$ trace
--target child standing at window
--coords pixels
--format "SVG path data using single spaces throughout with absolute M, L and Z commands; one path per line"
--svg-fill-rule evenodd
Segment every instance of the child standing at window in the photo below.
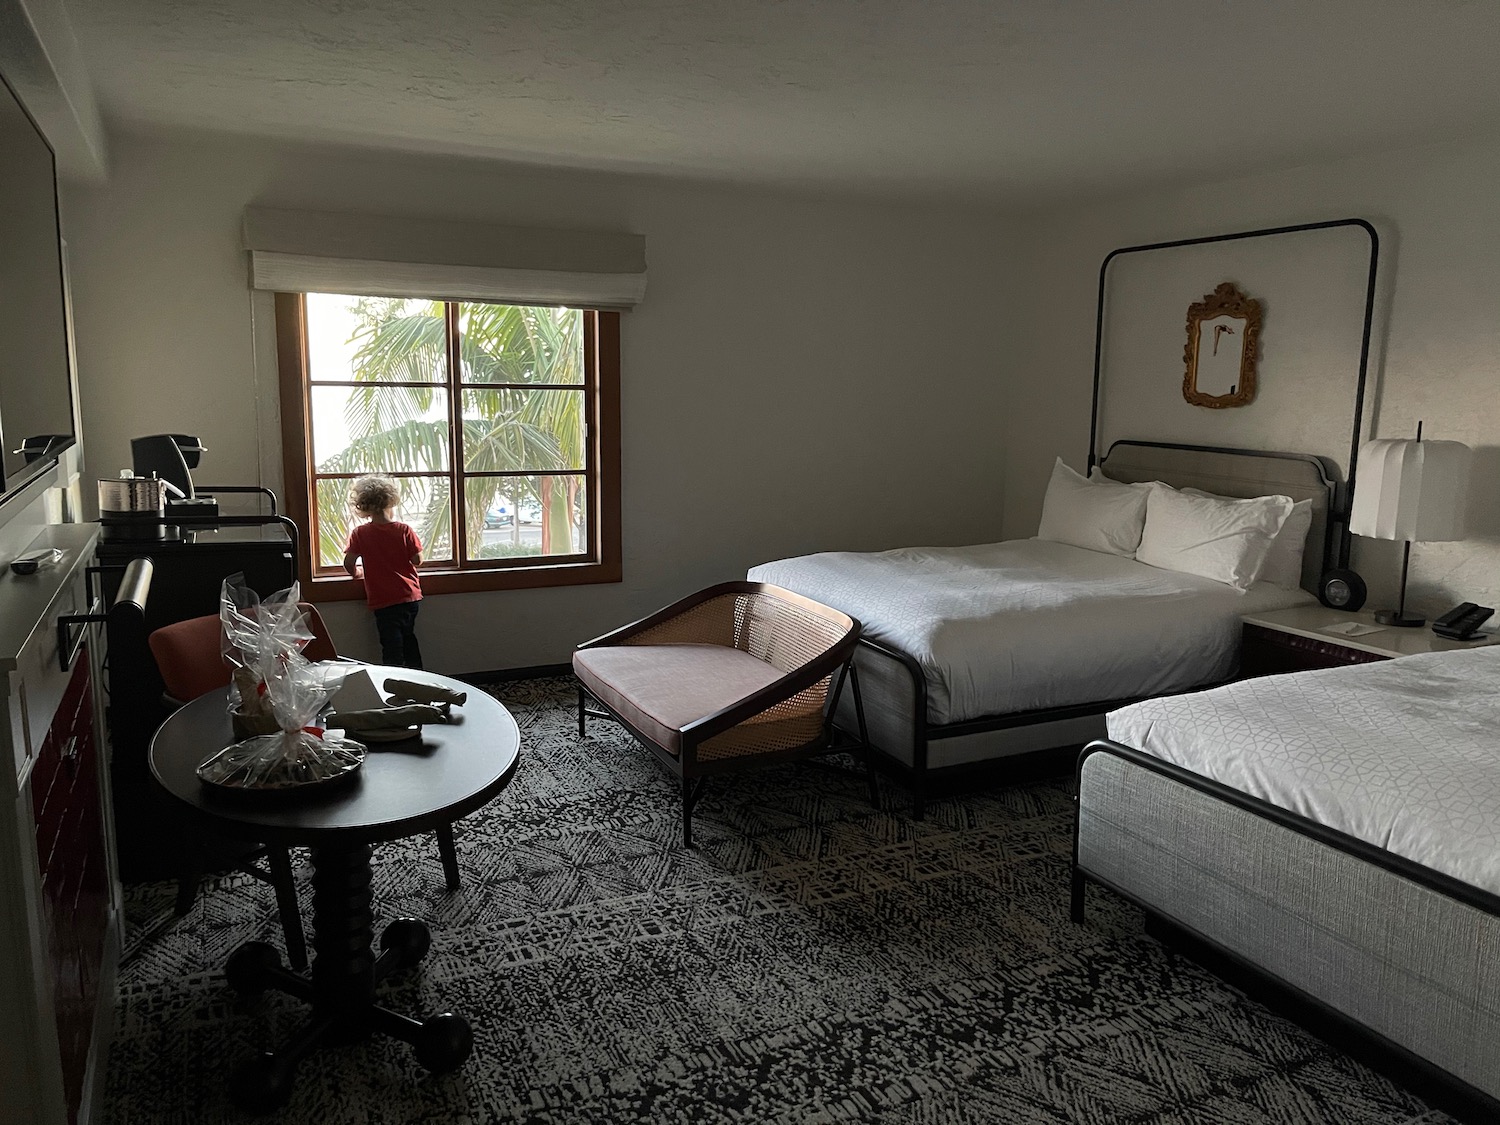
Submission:
M 422 669 L 420 650 L 414 628 L 422 594 L 417 569 L 420 564 L 422 545 L 412 527 L 391 517 L 401 498 L 396 481 L 385 475 L 368 475 L 357 478 L 350 489 L 350 506 L 367 520 L 352 530 L 343 563 L 345 571 L 357 578 L 356 563 L 362 560 L 367 603 L 374 616 L 382 650 L 382 661 L 388 665 Z

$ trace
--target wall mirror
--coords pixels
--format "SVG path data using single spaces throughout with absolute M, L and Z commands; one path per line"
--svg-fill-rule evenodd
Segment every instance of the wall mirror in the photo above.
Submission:
M 1262 312 L 1260 302 L 1241 293 L 1233 283 L 1225 282 L 1188 309 L 1183 394 L 1188 403 L 1209 408 L 1243 407 L 1253 401 L 1256 393 L 1256 368 Z
M 7 84 L 0 78 L 0 431 L 0 502 L 54 465 L 60 452 L 75 442 L 64 278 L 54 158 L 47 141 Z

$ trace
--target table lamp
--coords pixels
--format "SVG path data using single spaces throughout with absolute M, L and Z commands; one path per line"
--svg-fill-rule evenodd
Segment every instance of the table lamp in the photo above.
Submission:
M 1359 456 L 1360 472 L 1350 517 L 1350 531 L 1363 537 L 1405 541 L 1399 607 L 1374 614 L 1379 624 L 1401 627 L 1416 627 L 1425 624 L 1425 618 L 1405 613 L 1405 598 L 1412 542 L 1450 541 L 1463 538 L 1470 448 L 1456 441 L 1422 441 L 1422 423 L 1418 422 L 1416 439 L 1377 439 L 1362 445 Z

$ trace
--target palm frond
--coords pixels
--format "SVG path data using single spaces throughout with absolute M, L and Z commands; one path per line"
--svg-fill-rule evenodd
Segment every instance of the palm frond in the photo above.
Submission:
M 319 473 L 392 473 L 444 471 L 448 468 L 448 428 L 446 420 L 410 420 L 391 428 L 355 439 L 346 449 L 317 465 Z

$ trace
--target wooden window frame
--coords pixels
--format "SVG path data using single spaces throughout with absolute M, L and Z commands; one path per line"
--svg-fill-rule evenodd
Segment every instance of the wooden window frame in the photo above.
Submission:
M 585 364 L 592 364 L 594 381 L 585 403 L 588 453 L 585 464 L 595 466 L 594 479 L 587 493 L 591 536 L 596 546 L 593 556 L 533 557 L 525 561 L 498 560 L 494 566 L 460 568 L 444 563 L 422 565 L 421 579 L 424 595 L 619 582 L 622 578 L 620 479 L 620 313 L 584 309 Z M 304 597 L 314 602 L 363 599 L 364 581 L 344 575 L 317 576 L 312 486 L 315 478 L 311 418 L 311 379 L 306 330 L 305 294 L 277 292 L 274 297 L 281 408 L 285 510 L 299 529 L 299 557 L 296 561 Z M 455 457 L 445 477 L 460 489 L 463 475 Z M 462 409 L 460 383 L 452 382 L 450 411 Z

